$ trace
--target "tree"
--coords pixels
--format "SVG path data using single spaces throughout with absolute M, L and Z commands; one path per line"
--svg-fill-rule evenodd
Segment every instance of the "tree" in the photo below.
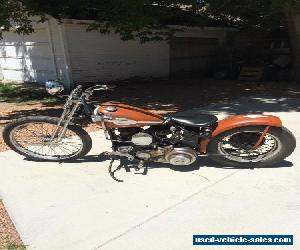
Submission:
M 166 29 L 166 25 L 187 25 L 198 26 L 213 25 L 230 26 L 245 29 L 254 28 L 267 29 L 283 24 L 283 13 L 281 10 L 285 2 L 291 0 L 125 0 L 53 0 L 49 1 L 45 0 L 0 0 L 0 26 L 4 26 L 4 30 L 8 30 L 14 25 L 18 26 L 17 32 L 32 32 L 28 18 L 32 15 L 37 15 L 44 19 L 44 15 L 48 14 L 58 18 L 92 19 L 96 21 L 91 25 L 90 29 L 97 29 L 103 32 L 108 32 L 112 29 L 121 34 L 122 39 L 131 39 L 136 36 L 150 35 L 153 34 L 144 31 L 149 31 Z
M 24 33 L 29 33 L 33 31 L 27 18 L 33 15 L 40 16 L 43 21 L 46 13 L 59 19 L 63 18 L 86 19 L 96 20 L 90 25 L 89 30 L 96 29 L 103 33 L 109 32 L 112 30 L 120 34 L 123 40 L 133 39 L 138 36 L 142 41 L 155 40 L 160 40 L 164 37 L 168 37 L 171 33 L 167 25 L 173 24 L 188 25 L 201 25 L 204 21 L 194 10 L 195 0 L 107 0 L 54 0 L 50 1 L 44 0 L 22 0 L 18 1 L 12 0 L 0 0 L 0 27 L 3 26 L 5 32 L 14 26 L 18 26 L 17 32 Z
M 90 25 L 89 30 L 98 30 L 103 33 L 105 33 L 113 31 L 120 34 L 121 39 L 126 40 L 137 38 L 144 42 L 152 40 L 157 40 L 168 39 L 174 31 L 169 25 L 208 26 L 219 26 L 234 27 L 240 30 L 260 30 L 264 32 L 280 27 L 288 25 L 293 48 L 295 63 L 296 67 L 300 66 L 300 40 L 299 28 L 296 27 L 297 21 L 295 21 L 296 15 L 295 9 L 300 5 L 300 0 L 50 0 L 0 0 L 0 26 L 3 31 L 8 31 L 15 27 L 15 31 L 21 33 L 29 33 L 33 31 L 30 19 L 31 16 L 39 16 L 42 22 L 48 14 L 59 19 L 65 18 L 86 19 L 96 20 Z M 300 80 L 299 73 L 295 75 Z

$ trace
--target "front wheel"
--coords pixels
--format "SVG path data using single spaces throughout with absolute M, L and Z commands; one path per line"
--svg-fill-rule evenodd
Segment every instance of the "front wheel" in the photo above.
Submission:
M 207 151 L 209 157 L 213 160 L 223 165 L 238 167 L 262 167 L 271 166 L 276 163 L 281 161 L 290 155 L 294 150 L 296 146 L 296 140 L 293 134 L 285 127 L 277 128 L 279 127 L 271 127 L 268 131 L 264 132 L 266 126 L 248 126 L 233 129 L 222 133 L 213 138 L 209 143 Z
M 87 154 L 90 150 L 92 146 L 92 140 L 86 131 L 77 126 L 71 125 L 68 126 L 62 138 L 51 138 L 57 128 L 57 126 L 59 119 L 57 118 L 42 116 L 31 116 L 14 120 L 4 128 L 3 135 L 4 140 L 8 146 L 16 152 L 24 156 L 29 159 L 37 161 L 65 161 L 77 159 Z M 62 125 L 57 129 L 62 129 Z

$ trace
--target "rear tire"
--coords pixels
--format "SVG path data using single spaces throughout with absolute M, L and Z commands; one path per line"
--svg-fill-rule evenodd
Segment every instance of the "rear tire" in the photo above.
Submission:
M 90 150 L 92 146 L 92 141 L 89 135 L 86 131 L 79 127 L 74 125 L 69 125 L 67 128 L 68 130 L 73 132 L 78 137 L 82 144 L 79 150 L 73 154 L 60 159 L 52 157 L 43 156 L 38 154 L 33 154 L 29 152 L 31 151 L 26 152 L 26 149 L 19 146 L 14 140 L 13 134 L 15 129 L 24 125 L 25 126 L 31 123 L 33 124 L 36 123 L 51 124 L 55 125 L 59 122 L 59 118 L 43 116 L 30 116 L 28 117 L 22 118 L 14 120 L 5 127 L 3 131 L 3 138 L 5 142 L 11 149 L 20 154 L 24 156 L 28 159 L 36 161 L 71 161 L 82 157 L 86 155 Z
M 266 126 L 247 126 L 233 129 L 222 133 L 213 138 L 209 143 L 207 149 L 207 153 L 210 158 L 214 161 L 218 163 L 226 166 L 241 167 L 249 168 L 256 167 L 264 167 L 271 166 L 283 160 L 287 157 L 292 154 L 296 146 L 296 140 L 294 136 L 287 128 L 283 127 L 280 128 L 276 127 L 271 127 L 267 133 L 274 137 L 280 143 L 280 147 L 272 153 L 270 153 L 271 155 L 265 159 L 263 157 L 260 161 L 254 162 L 256 161 L 246 162 L 240 161 L 230 159 L 228 156 L 221 152 L 219 144 L 227 137 L 237 133 L 240 133 L 244 131 L 250 131 L 262 133 Z

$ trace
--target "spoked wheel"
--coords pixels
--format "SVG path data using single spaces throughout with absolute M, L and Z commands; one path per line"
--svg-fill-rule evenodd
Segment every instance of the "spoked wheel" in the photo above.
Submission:
M 40 116 L 28 117 L 15 120 L 13 122 L 6 126 L 3 132 L 3 136 L 6 143 L 15 151 L 25 156 L 29 159 L 35 160 L 58 161 L 74 160 L 87 154 L 91 148 L 92 144 L 90 136 L 82 128 L 75 126 L 68 126 L 65 132 L 61 138 L 59 138 L 59 132 L 54 137 L 53 135 L 57 128 L 58 119 L 56 118 Z M 58 131 L 62 131 L 62 124 L 58 129 Z
M 265 127 L 257 126 L 252 126 L 248 127 L 244 127 L 230 130 L 220 134 L 212 139 L 208 146 L 208 154 L 211 158 L 213 160 L 224 165 L 244 167 L 255 167 L 270 166 L 282 160 L 291 154 L 295 148 L 296 144 L 295 138 L 290 131 L 285 128 L 279 128 L 271 127 L 268 131 L 264 132 Z
M 218 144 L 219 150 L 222 154 L 226 155 L 226 157 L 235 161 L 242 162 L 257 162 L 264 158 L 270 157 L 280 149 L 282 145 L 279 139 L 273 135 L 266 133 L 263 137 L 261 143 L 256 148 L 255 145 L 259 140 L 262 133 L 257 131 L 241 131 L 224 137 L 222 141 Z

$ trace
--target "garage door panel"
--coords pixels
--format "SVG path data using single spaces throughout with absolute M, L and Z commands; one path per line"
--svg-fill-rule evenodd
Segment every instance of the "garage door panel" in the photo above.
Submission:
M 27 46 L 22 45 L 14 46 L 0 46 L 0 57 L 12 57 L 17 58 L 32 57 L 36 57 L 51 58 L 51 51 L 49 45 L 50 44 L 45 44 L 41 45 Z
M 13 70 L 2 70 L 2 72 L 4 79 L 14 81 L 29 81 L 44 82 L 50 79 L 55 79 L 55 72 L 47 70 L 43 71 L 40 70 L 36 71 L 31 71 Z
M 54 70 L 54 67 L 49 67 L 49 64 L 51 64 L 48 59 L 32 58 L 27 58 L 23 59 L 17 58 L 0 58 L 0 64 L 3 70 L 4 69 L 11 69 L 20 70 L 24 69 L 36 71 L 37 70 L 47 70 L 49 69 Z
M 16 69 L 20 70 L 24 68 L 24 63 L 25 63 L 23 59 L 11 58 L 0 58 L 0 64 L 3 70 L 4 69 Z
M 24 46 L 22 45 L 17 45 L 11 46 L 11 45 L 9 46 L 0 46 L 0 57 L 23 57 L 24 53 Z
M 4 40 L 0 40 L 0 66 L 2 69 L 3 78 L 6 80 L 27 81 L 36 81 L 38 82 L 56 78 L 56 72 L 54 62 L 53 51 L 51 47 L 48 26 L 48 22 L 34 26 L 35 32 L 29 35 L 19 35 L 12 32 L 4 33 Z
M 9 70 L 2 69 L 2 74 L 4 79 L 7 80 L 18 81 L 22 81 L 24 77 L 24 75 L 23 71 Z
M 41 29 L 35 29 L 35 32 L 32 33 L 28 35 L 20 35 L 16 33 L 12 32 L 4 32 L 3 34 L 3 38 L 0 42 L 0 43 L 8 45 L 10 44 L 13 45 L 17 43 L 23 44 L 24 43 L 33 43 L 37 42 L 40 43 L 49 43 L 49 34 L 47 29 L 45 28 Z

